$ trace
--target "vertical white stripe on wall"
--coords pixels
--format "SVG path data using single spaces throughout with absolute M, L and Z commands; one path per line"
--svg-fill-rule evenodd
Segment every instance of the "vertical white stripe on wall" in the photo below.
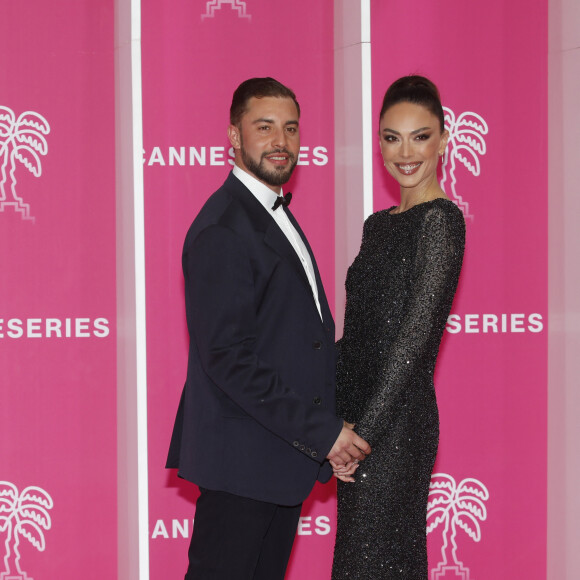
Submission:
M 135 219 L 136 321 L 137 334 L 136 339 L 137 361 L 137 430 L 139 526 L 139 580 L 149 579 L 148 466 L 147 394 L 146 290 L 145 263 L 145 228 L 143 164 L 142 160 L 143 142 L 142 84 L 141 67 L 141 0 L 132 0 L 131 29 L 133 128 L 133 156 L 135 209 L 134 213 Z
M 549 280 L 548 415 L 548 580 L 576 580 L 580 569 L 580 526 L 580 496 L 577 490 L 580 479 L 580 356 L 580 261 L 577 256 L 580 245 L 580 230 L 577 225 L 580 214 L 580 197 L 577 192 L 580 181 L 580 145 L 578 96 L 580 92 L 580 4 L 572 0 L 549 0 L 549 77 L 548 81 L 549 181 Z
M 370 0 L 336 0 L 334 4 L 334 50 L 335 144 L 335 315 L 338 337 L 342 336 L 345 300 L 344 283 L 348 267 L 358 252 L 364 220 L 373 210 L 372 157 L 371 47 L 370 40 Z
M 115 0 L 116 31 L 115 48 L 117 206 L 117 301 L 118 454 L 118 578 L 125 580 L 149 580 L 147 413 L 145 266 L 144 204 L 142 153 L 143 149 L 142 118 L 140 0 Z
M 373 213 L 373 130 L 372 107 L 371 54 L 371 0 L 361 0 L 361 61 L 362 121 L 363 191 L 363 210 L 365 219 Z

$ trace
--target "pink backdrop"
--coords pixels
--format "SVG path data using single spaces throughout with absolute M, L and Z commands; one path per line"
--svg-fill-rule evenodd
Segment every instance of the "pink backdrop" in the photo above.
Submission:
M 186 231 L 206 198 L 221 185 L 231 167 L 227 131 L 232 93 L 240 82 L 252 76 L 273 76 L 295 90 L 302 109 L 301 128 L 302 162 L 287 189 L 294 193 L 292 209 L 307 234 L 316 255 L 329 299 L 333 304 L 334 254 L 333 175 L 333 22 L 330 2 L 256 0 L 238 5 L 247 5 L 247 13 L 226 2 L 212 14 L 206 2 L 155 1 L 143 1 L 143 74 L 146 220 L 148 345 L 151 579 L 177 578 L 185 572 L 196 488 L 191 484 L 178 481 L 174 472 L 163 471 L 174 416 L 186 373 L 187 345 L 181 266 L 181 250 Z M 289 578 L 314 578 L 326 576 L 331 562 L 331 523 L 335 519 L 334 484 L 320 488 L 305 508 Z
M 34 579 L 116 578 L 117 533 L 116 482 L 116 415 L 114 9 L 113 0 L 64 0 L 58 4 L 28 0 L 2 3 L 0 43 L 0 381 L 2 387 L 0 461 L 0 574 L 15 567 L 14 547 L 19 548 L 21 570 Z M 436 81 L 455 124 L 444 174 L 446 190 L 468 213 L 465 267 L 435 377 L 441 413 L 441 447 L 436 469 L 445 512 L 433 512 L 429 537 L 432 579 L 460 578 L 464 580 L 543 579 L 546 575 L 546 310 L 547 244 L 546 1 L 530 7 L 521 0 L 478 3 L 416 1 L 412 10 L 401 0 L 372 2 L 373 112 L 375 123 L 382 94 L 392 80 L 409 72 L 425 73 Z M 163 469 L 176 406 L 185 376 L 187 347 L 180 255 L 185 231 L 207 197 L 222 183 L 231 166 L 226 133 L 231 92 L 245 77 L 271 75 L 295 89 L 302 106 L 302 163 L 288 189 L 294 192 L 293 209 L 312 243 L 331 304 L 334 300 L 334 149 L 333 84 L 333 2 L 268 0 L 207 2 L 143 0 L 144 154 L 146 213 L 151 580 L 178 578 L 183 574 L 195 510 L 195 488 Z M 319 486 L 304 507 L 288 580 L 329 578 L 335 523 L 334 484 Z M 396 204 L 396 192 L 375 152 L 375 210 Z M 18 512 L 17 496 L 36 509 Z M 25 522 L 14 540 L 16 516 Z
M 0 376 L 2 399 L 0 418 L 0 577 L 8 565 L 13 574 L 19 569 L 36 580 L 116 577 L 116 457 L 115 224 L 113 0 L 66 0 L 56 3 L 30 0 L 24 2 L 2 2 L 0 28 Z M 18 548 L 21 558 L 16 564 L 14 548 Z
M 436 469 L 442 509 L 431 514 L 430 550 L 431 578 L 541 578 L 545 576 L 546 444 L 546 77 L 546 7 L 530 15 L 520 0 L 507 7 L 497 0 L 480 7 L 454 1 L 436 7 L 427 1 L 411 12 L 403 2 L 372 2 L 372 33 L 374 118 L 384 89 L 399 75 L 422 71 L 439 83 L 453 131 L 443 184 L 467 215 L 467 249 L 464 272 L 441 355 L 437 379 L 442 424 L 441 449 Z M 331 3 L 288 5 L 255 0 L 237 11 L 227 2 L 211 15 L 206 4 L 144 3 L 144 41 L 145 165 L 147 206 L 151 572 L 152 579 L 182 573 L 194 512 L 192 488 L 159 470 L 164 460 L 176 403 L 185 376 L 186 338 L 179 257 L 184 233 L 203 201 L 222 182 L 228 169 L 227 112 L 233 88 L 246 77 L 272 74 L 295 89 L 303 105 L 303 145 L 328 149 L 328 164 L 301 166 L 291 187 L 298 196 L 294 208 L 314 247 L 327 288 L 332 294 L 332 26 Z M 334 485 L 319 490 L 305 508 L 288 578 L 328 578 L 334 531 Z M 382 171 L 376 151 L 375 210 L 391 205 L 397 192 Z M 278 61 L 289 45 L 291 57 Z M 301 41 L 297 43 L 294 31 L 299 28 Z M 316 189 L 316 195 L 300 195 Z
M 440 494 L 447 512 L 433 512 L 428 524 L 435 524 L 437 515 L 443 519 L 429 534 L 431 578 L 461 578 L 466 580 L 545 579 L 546 564 L 547 254 L 547 2 L 536 3 L 532 12 L 524 0 L 469 3 L 454 0 L 442 3 L 420 2 L 420 9 L 410 11 L 403 0 L 372 2 L 372 47 L 373 119 L 376 125 L 384 92 L 392 81 L 406 73 L 426 74 L 439 85 L 443 102 L 455 115 L 445 168 L 445 190 L 467 214 L 467 247 L 460 286 L 438 365 L 436 383 L 441 419 L 441 441 L 435 472 L 453 476 L 458 495 L 451 497 L 454 482 L 444 477 L 446 494 Z M 375 150 L 375 210 L 396 204 L 398 189 L 383 169 L 378 147 Z M 445 561 L 441 549 L 445 538 L 448 569 L 439 564 Z M 466 513 L 470 509 L 479 509 L 471 519 Z M 478 480 L 460 486 L 465 478 Z M 458 549 L 452 554 L 454 540 Z

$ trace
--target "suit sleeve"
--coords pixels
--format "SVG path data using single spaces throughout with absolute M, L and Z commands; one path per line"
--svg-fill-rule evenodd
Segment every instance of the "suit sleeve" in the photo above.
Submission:
M 213 224 L 200 233 L 184 251 L 184 263 L 190 332 L 197 345 L 204 370 L 217 387 L 249 415 L 266 428 L 302 452 L 309 451 L 308 456 L 322 464 L 342 428 L 342 421 L 329 411 L 304 402 L 291 386 L 284 383 L 276 370 L 260 359 L 256 351 L 257 332 L 256 303 L 251 260 L 243 240 L 230 229 Z

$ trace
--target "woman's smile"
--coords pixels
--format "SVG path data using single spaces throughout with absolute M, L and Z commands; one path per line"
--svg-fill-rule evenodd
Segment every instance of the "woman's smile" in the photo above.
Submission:
M 394 163 L 395 167 L 399 170 L 400 173 L 407 176 L 412 175 L 418 170 L 422 163 L 421 161 L 416 163 Z

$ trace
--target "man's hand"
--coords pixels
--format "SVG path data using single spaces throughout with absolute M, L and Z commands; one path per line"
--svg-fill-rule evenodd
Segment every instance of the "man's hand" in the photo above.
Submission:
M 354 424 L 350 424 L 345 421 L 342 429 L 335 443 L 326 458 L 336 465 L 346 465 L 357 460 L 363 460 L 371 451 L 370 445 L 353 431 Z
M 360 463 L 357 461 L 352 462 L 345 465 L 339 465 L 335 464 L 331 459 L 330 463 L 333 469 L 333 473 L 336 478 L 344 482 L 356 482 L 353 476 Z

